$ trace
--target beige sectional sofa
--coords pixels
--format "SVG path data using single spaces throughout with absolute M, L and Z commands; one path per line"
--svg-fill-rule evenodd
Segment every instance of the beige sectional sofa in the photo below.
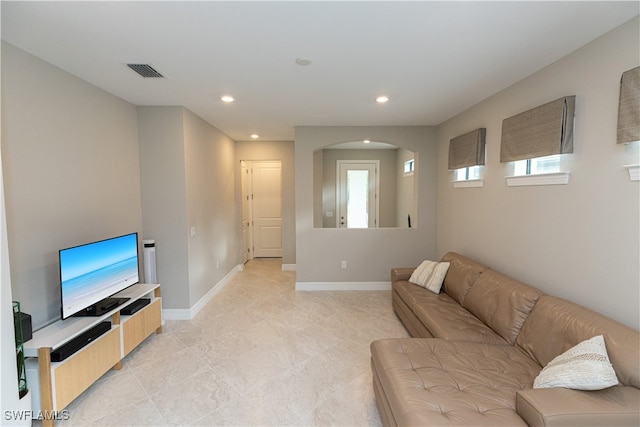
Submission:
M 412 425 L 429 426 L 452 425 L 598 425 L 640 425 L 640 335 L 637 331 L 569 301 L 547 295 L 535 288 L 505 276 L 459 254 L 447 253 L 442 260 L 450 263 L 441 292 L 435 294 L 408 281 L 413 269 L 407 268 L 391 270 L 393 309 L 414 338 L 388 339 L 373 342 L 371 346 L 374 389 L 379 412 L 385 425 Z M 564 388 L 533 389 L 534 379 L 551 360 L 577 344 L 596 335 L 604 335 L 608 355 L 620 384 L 599 391 L 587 391 Z

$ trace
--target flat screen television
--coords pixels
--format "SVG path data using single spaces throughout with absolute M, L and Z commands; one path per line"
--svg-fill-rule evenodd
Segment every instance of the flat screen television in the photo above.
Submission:
M 60 250 L 59 255 L 59 260 L 61 288 L 61 315 L 63 319 L 73 316 L 100 316 L 127 301 L 129 298 L 113 298 L 113 295 L 134 284 L 139 283 L 138 254 L 138 233 L 124 235 Z

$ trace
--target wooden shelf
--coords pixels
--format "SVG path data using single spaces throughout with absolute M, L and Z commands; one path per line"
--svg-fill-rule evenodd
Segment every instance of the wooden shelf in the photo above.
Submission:
M 55 349 L 76 337 L 88 329 L 104 321 L 111 320 L 112 316 L 138 299 L 153 293 L 157 288 L 159 290 L 160 284 L 136 284 L 114 295 L 114 297 L 128 297 L 130 300 L 101 316 L 89 317 L 71 317 L 64 320 L 59 320 L 35 332 L 30 340 L 24 343 L 25 357 L 37 357 L 39 348 L 46 347 Z
M 131 298 L 126 302 L 101 316 L 91 317 L 73 317 L 58 321 L 34 333 L 33 338 L 24 344 L 25 356 L 30 357 L 27 361 L 27 377 L 31 371 L 34 376 L 30 380 L 32 395 L 32 407 L 35 414 L 39 413 L 53 415 L 50 419 L 43 419 L 43 426 L 52 427 L 56 413 L 62 410 L 111 368 L 118 369 L 122 368 L 122 359 L 138 345 L 154 332 L 162 333 L 162 322 L 160 288 L 160 284 L 136 284 L 113 296 Z M 51 351 L 63 345 L 92 327 L 103 321 L 111 321 L 111 329 L 66 359 L 60 362 L 51 362 Z M 151 302 L 132 315 L 121 315 L 120 311 L 141 298 L 150 298 Z

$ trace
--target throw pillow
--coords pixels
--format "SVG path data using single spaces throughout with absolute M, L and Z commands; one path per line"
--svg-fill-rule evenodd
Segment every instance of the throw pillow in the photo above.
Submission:
M 535 379 L 533 388 L 546 388 L 561 387 L 579 390 L 598 390 L 610 387 L 618 384 L 618 379 L 608 357 L 603 335 L 599 335 L 582 342 L 550 361 Z
M 439 293 L 450 264 L 449 262 L 437 262 L 425 260 L 413 272 L 409 280 L 411 282 L 427 289 L 434 293 L 438 294 Z

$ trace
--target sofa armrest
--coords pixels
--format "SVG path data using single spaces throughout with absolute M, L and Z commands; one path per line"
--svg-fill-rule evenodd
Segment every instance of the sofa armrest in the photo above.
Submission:
M 393 283 L 397 281 L 408 281 L 411 276 L 411 275 L 415 269 L 415 267 L 404 267 L 402 268 L 392 268 L 391 271 L 391 283 Z
M 516 401 L 516 410 L 518 414 L 530 426 L 601 426 L 605 425 L 628 426 L 640 426 L 640 389 L 626 386 L 615 386 L 604 390 L 590 391 L 573 390 L 564 388 L 532 389 L 517 392 Z

